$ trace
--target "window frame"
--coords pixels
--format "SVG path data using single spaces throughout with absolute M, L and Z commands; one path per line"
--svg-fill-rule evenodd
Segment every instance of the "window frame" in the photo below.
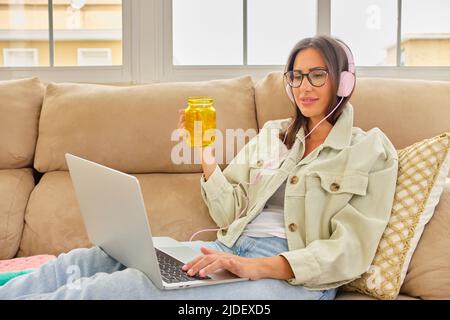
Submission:
M 279 65 L 247 65 L 247 0 L 243 0 L 243 65 L 223 65 L 181 66 L 176 66 L 172 64 L 173 54 L 173 42 L 172 19 L 172 0 L 165 1 L 159 0 L 161 5 L 163 29 L 163 41 L 162 45 L 163 51 L 161 55 L 163 58 L 163 67 L 161 71 L 160 78 L 162 82 L 179 81 L 198 81 L 222 78 L 231 78 L 243 75 L 250 75 L 256 79 L 264 77 L 268 73 L 274 71 L 282 71 L 285 66 Z
M 60 81 L 106 83 L 145 83 L 179 81 L 199 81 L 234 77 L 249 75 L 256 81 L 262 78 L 272 71 L 282 71 L 285 67 L 281 65 L 197 66 L 173 66 L 172 61 L 172 0 L 122 0 L 122 38 L 123 66 L 41 67 L 0 67 L 0 80 L 37 76 L 46 81 Z M 442 66 L 433 67 L 389 66 L 378 67 L 364 66 L 356 66 L 356 73 L 358 77 L 376 77 L 420 79 L 450 81 L 450 67 Z M 331 0 L 317 0 L 317 34 L 323 34 L 330 35 L 331 27 Z M 397 65 L 400 60 L 399 40 L 401 36 L 401 16 L 399 16 L 397 32 Z M 401 12 L 401 0 L 397 0 L 398 12 Z M 246 42 L 246 24 L 244 20 L 244 41 Z M 244 19 L 246 18 L 246 7 L 244 3 Z
M 132 82 L 133 77 L 132 72 L 132 52 L 136 50 L 133 46 L 137 46 L 133 41 L 132 35 L 133 31 L 132 28 L 137 26 L 132 23 L 134 4 L 135 0 L 122 0 L 122 56 L 123 61 L 121 66 L 47 66 L 25 67 L 10 67 L 4 66 L 0 67 L 0 80 L 17 79 L 29 77 L 38 77 L 44 81 L 65 82 L 67 81 L 74 82 L 115 83 Z M 53 50 L 53 45 L 49 45 L 50 53 L 50 60 L 53 61 Z M 53 11 L 52 5 L 53 1 L 49 0 L 49 14 Z M 53 22 L 50 14 L 49 19 L 49 29 L 52 28 Z M 52 32 L 49 31 L 49 43 L 53 42 Z
M 234 77 L 245 74 L 251 75 L 256 81 L 262 78 L 268 73 L 274 71 L 282 71 L 285 65 L 267 65 L 217 66 L 174 66 L 172 63 L 172 0 L 156 0 L 162 1 L 161 8 L 163 19 L 163 52 L 160 53 L 163 58 L 163 69 L 160 75 L 160 81 L 190 81 Z M 450 67 L 446 66 L 438 66 L 434 67 L 422 66 L 400 66 L 400 56 L 401 52 L 400 48 L 401 38 L 401 8 L 402 0 L 397 0 L 398 21 L 397 24 L 397 66 L 356 66 L 356 73 L 358 77 L 375 77 L 419 79 L 450 81 Z M 331 0 L 317 0 L 317 20 L 316 33 L 319 34 L 331 35 Z M 247 0 L 243 0 L 244 6 L 244 55 L 246 51 L 246 4 Z M 246 63 L 245 54 L 244 56 L 244 64 Z

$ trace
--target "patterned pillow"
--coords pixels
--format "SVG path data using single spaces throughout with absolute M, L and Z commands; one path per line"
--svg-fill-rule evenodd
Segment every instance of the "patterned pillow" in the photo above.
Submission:
M 381 299 L 395 299 L 398 295 L 409 265 L 411 258 L 421 236 L 425 226 L 431 218 L 441 195 L 450 166 L 450 155 L 449 151 L 450 135 L 448 132 L 432 138 L 423 140 L 398 151 L 399 165 L 396 190 L 390 219 L 381 239 L 373 261 L 367 272 L 357 279 L 344 286 L 344 291 L 355 291 Z

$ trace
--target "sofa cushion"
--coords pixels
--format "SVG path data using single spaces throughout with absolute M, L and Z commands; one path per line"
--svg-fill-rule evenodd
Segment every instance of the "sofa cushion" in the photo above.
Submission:
M 34 185 L 34 181 L 32 169 L 11 169 L 9 170 L 0 170 L 0 260 L 13 258 L 16 254 L 19 247 L 20 241 L 22 234 L 25 209 L 30 195 Z
M 92 245 L 88 239 L 79 209 L 69 173 L 65 171 L 57 171 L 44 174 L 39 183 L 33 191 L 26 211 L 24 232 L 20 246 L 19 256 L 27 256 L 41 254 L 51 254 L 55 255 L 80 247 L 88 247 Z M 190 236 L 197 230 L 214 227 L 214 223 L 209 216 L 208 211 L 201 198 L 200 189 L 200 174 L 195 173 L 191 174 L 148 174 L 136 175 L 140 183 L 144 197 L 153 236 L 169 236 L 181 241 L 189 240 Z M 194 239 L 212 240 L 216 238 L 216 232 L 209 232 L 200 235 Z
M 433 217 L 426 227 L 413 256 L 403 285 L 401 289 L 401 293 L 424 299 L 450 299 L 450 179 L 447 179 L 444 191 L 437 206 Z
M 355 108 L 355 125 L 365 130 L 374 127 L 379 127 L 390 139 L 397 149 L 402 149 L 418 141 L 435 136 L 441 133 L 450 131 L 450 107 L 450 82 L 422 80 L 376 78 L 358 78 L 354 93 L 350 101 Z M 425 91 L 427 100 L 423 100 Z
M 225 134 L 225 129 L 238 128 L 245 130 L 252 128 L 256 132 L 255 108 L 253 82 L 250 76 L 226 80 L 215 80 L 202 82 L 168 83 L 123 87 L 86 84 L 48 84 L 40 120 L 35 163 L 35 168 L 41 172 L 60 170 L 67 170 L 64 154 L 68 152 L 122 171 L 130 173 L 173 172 L 201 172 L 201 165 L 177 165 L 171 158 L 173 147 L 178 145 L 179 141 L 171 141 L 171 134 L 177 128 L 178 118 L 178 109 L 187 107 L 187 96 L 209 95 L 213 98 L 217 116 L 217 128 Z
M 38 131 L 38 122 L 45 89 L 42 83 L 36 77 L 31 79 L 4 81 L 0 81 L 0 169 L 11 169 L 28 167 L 32 166 Z
M 423 139 L 435 136 L 441 133 L 450 131 L 450 107 L 450 82 L 422 80 L 390 79 L 382 78 L 357 78 L 355 89 L 350 101 L 354 108 L 354 126 L 367 130 L 378 126 L 389 138 L 398 150 Z M 272 72 L 255 84 L 255 97 L 257 113 L 258 126 L 262 127 L 265 122 L 269 120 L 285 118 L 295 116 L 295 108 L 288 98 L 284 88 L 282 72 Z M 427 91 L 427 100 L 424 104 L 423 95 Z

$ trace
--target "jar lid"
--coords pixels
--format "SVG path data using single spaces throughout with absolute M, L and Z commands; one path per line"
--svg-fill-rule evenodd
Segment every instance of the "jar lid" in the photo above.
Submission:
M 213 103 L 213 99 L 211 97 L 195 96 L 190 96 L 192 97 L 188 97 L 188 102 L 189 104 L 198 105 L 210 105 Z

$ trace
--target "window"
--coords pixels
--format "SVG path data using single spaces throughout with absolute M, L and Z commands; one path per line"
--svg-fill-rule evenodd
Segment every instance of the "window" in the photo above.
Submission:
M 330 34 L 343 40 L 351 47 L 358 67 L 450 66 L 450 2 L 446 0 L 433 0 L 429 1 L 413 0 L 242 0 L 224 1 L 220 0 L 173 0 L 172 12 L 173 34 L 173 66 L 217 65 L 266 66 L 283 66 L 290 49 L 300 39 L 320 33 Z M 193 58 L 188 59 L 180 58 L 188 55 Z M 243 58 L 236 57 L 236 53 L 240 53 Z
M 242 0 L 173 0 L 173 65 L 237 65 L 242 64 L 243 60 L 242 54 L 243 46 L 243 11 Z
M 285 63 L 289 51 L 298 40 L 304 37 L 313 36 L 316 32 L 316 16 L 317 0 L 226 0 L 172 0 L 173 55 L 173 66 L 190 65 L 280 65 Z
M 352 50 L 355 58 L 355 63 L 359 66 L 396 66 L 397 18 L 397 1 L 389 0 L 333 0 L 331 3 L 331 35 L 339 38 L 346 42 Z
M 93 66 L 112 65 L 112 53 L 110 48 L 78 48 L 78 66 Z
M 94 60 L 99 65 L 122 65 L 122 0 L 64 0 L 52 1 L 20 0 L 0 1 L 0 49 L 11 48 L 34 48 L 39 51 L 39 58 L 37 64 L 32 64 L 27 60 L 22 61 L 24 66 L 78 66 L 78 48 L 108 48 L 111 58 Z M 32 51 L 27 50 L 15 54 L 16 59 L 30 59 Z M 7 57 L 3 57 L 2 61 L 6 61 Z
M 62 0 L 53 2 L 54 57 L 54 66 L 88 66 L 94 64 L 79 64 L 79 48 L 109 48 L 111 59 L 99 59 L 93 60 L 97 66 L 106 65 L 122 65 L 122 5 L 120 0 Z M 91 51 L 90 55 L 93 57 L 95 52 L 100 55 L 98 49 Z
M 145 83 L 172 81 L 197 81 L 250 75 L 256 81 L 273 71 L 282 71 L 289 51 L 300 39 L 317 34 L 335 35 L 348 43 L 354 53 L 359 77 L 417 78 L 450 81 L 449 45 L 450 41 L 450 1 L 444 0 L 191 0 L 0 0 L 0 80 L 37 76 L 45 81 Z
M 316 33 L 317 0 L 280 0 L 276 1 L 268 0 L 248 0 L 247 18 L 248 22 L 248 64 L 253 65 L 281 65 L 285 64 L 290 51 L 297 41 L 303 38 L 314 36 Z
M 402 6 L 401 47 L 404 54 L 404 58 L 403 62 L 405 66 L 450 66 L 450 1 L 446 0 L 430 0 L 426 1 L 414 0 L 402 0 Z
M 3 65 L 9 67 L 21 67 L 38 66 L 38 50 L 34 48 L 3 48 L 3 56 L 4 58 Z
M 49 66 L 48 5 L 46 1 L 35 1 L 27 0 L 20 1 L 9 0 L 0 2 L 0 52 L 3 56 L 0 60 L 0 66 L 6 66 L 10 67 L 17 66 Z M 40 53 L 38 58 L 37 51 Z
M 446 0 L 432 0 L 428 1 L 414 0 L 403 0 L 399 1 L 385 0 L 332 0 L 331 5 L 331 35 L 340 37 L 348 43 L 353 50 L 357 66 L 450 66 L 450 2 Z M 401 30 L 401 38 L 397 38 L 398 30 Z M 347 16 L 351 7 L 351 19 Z

